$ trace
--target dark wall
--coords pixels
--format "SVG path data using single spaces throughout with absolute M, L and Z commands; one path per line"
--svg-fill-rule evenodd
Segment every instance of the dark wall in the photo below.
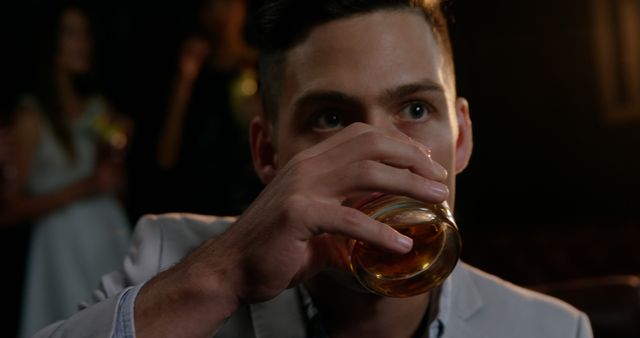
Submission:
M 640 227 L 637 192 L 640 186 L 640 112 L 632 119 L 616 122 L 606 117 L 611 114 L 601 105 L 594 38 L 594 15 L 589 1 L 565 0 L 551 3 L 530 0 L 512 1 L 469 1 L 451 1 L 450 11 L 454 21 L 452 29 L 458 77 L 459 94 L 469 99 L 474 127 L 475 149 L 469 168 L 458 177 L 457 216 L 464 240 L 463 258 L 469 262 L 514 282 L 527 285 L 592 276 L 640 273 L 640 256 L 635 243 Z
M 640 136 L 640 118 L 624 123 L 608 123 L 598 98 L 592 17 L 590 2 L 573 0 L 546 2 L 522 0 L 518 1 L 454 1 L 451 8 L 455 22 L 452 28 L 458 75 L 459 93 L 470 100 L 476 145 L 474 156 L 468 171 L 460 176 L 458 202 L 460 216 L 469 226 L 461 225 L 468 231 L 489 231 L 502 228 L 545 227 L 549 228 L 594 225 L 612 227 L 629 223 L 638 224 L 639 216 L 634 205 L 638 200 L 636 192 L 640 186 Z

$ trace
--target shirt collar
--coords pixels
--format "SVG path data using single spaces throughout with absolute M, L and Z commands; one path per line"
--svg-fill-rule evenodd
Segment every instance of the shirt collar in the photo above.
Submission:
M 450 315 L 451 303 L 452 276 L 450 276 L 439 286 L 440 290 L 438 300 L 436 317 L 429 326 L 429 338 L 439 338 L 444 335 L 445 325 L 448 321 Z M 304 309 L 305 314 L 307 321 L 307 337 L 312 338 L 329 338 L 321 319 L 319 312 L 312 299 L 307 289 L 301 283 L 298 288 Z

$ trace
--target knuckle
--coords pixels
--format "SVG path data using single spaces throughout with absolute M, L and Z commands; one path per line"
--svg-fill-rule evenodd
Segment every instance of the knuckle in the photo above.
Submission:
M 365 146 L 371 149 L 380 149 L 386 145 L 384 139 L 380 133 L 373 131 L 369 131 L 362 133 L 359 137 Z
M 358 226 L 362 225 L 362 212 L 358 210 L 350 208 L 345 208 L 342 214 L 342 221 L 346 224 L 344 225 L 353 226 Z
M 371 128 L 370 126 L 364 123 L 360 122 L 355 122 L 350 124 L 344 129 L 346 133 L 347 132 L 352 132 L 357 133 L 362 132 L 366 130 Z
M 284 201 L 284 220 L 287 224 L 299 222 L 303 217 L 306 203 L 304 199 L 301 195 L 297 194 L 293 194 Z
M 427 150 L 416 143 L 413 143 L 409 146 L 411 146 L 411 150 L 413 154 L 413 156 L 417 159 L 421 159 L 430 158 L 430 156 Z
M 367 160 L 365 161 L 361 161 L 357 163 L 357 169 L 355 173 L 356 178 L 360 179 L 374 183 L 379 181 L 381 178 L 378 170 L 376 165 L 373 161 Z

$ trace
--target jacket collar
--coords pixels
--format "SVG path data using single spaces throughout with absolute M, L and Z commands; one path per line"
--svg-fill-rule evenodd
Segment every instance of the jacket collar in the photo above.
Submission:
M 306 337 L 306 319 L 303 305 L 300 300 L 300 296 L 296 287 L 285 291 L 277 297 L 267 302 L 249 305 L 256 338 L 267 338 Z M 483 307 L 483 300 L 476 284 L 472 278 L 469 266 L 460 261 L 451 276 L 452 285 L 449 314 L 445 329 L 444 337 L 467 338 L 476 338 L 482 337 L 469 326 L 468 320 Z
M 277 297 L 269 301 L 250 305 L 250 310 L 256 338 L 286 338 L 288 337 L 297 338 L 306 336 L 306 321 L 297 288 L 292 288 L 286 290 Z
M 470 269 L 473 269 L 463 262 L 459 262 L 451 276 L 452 282 L 451 307 L 448 321 L 445 325 L 445 332 L 444 337 L 469 338 L 478 338 L 483 336 L 469 325 L 469 321 L 483 306 L 483 300 L 476 284 L 472 278 Z

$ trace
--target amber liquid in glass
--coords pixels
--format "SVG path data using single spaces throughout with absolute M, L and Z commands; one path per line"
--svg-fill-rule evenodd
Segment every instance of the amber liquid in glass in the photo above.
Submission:
M 387 224 L 413 239 L 413 249 L 405 255 L 394 254 L 359 241 L 352 241 L 350 261 L 352 271 L 360 283 L 371 292 L 390 297 L 408 297 L 429 291 L 443 282 L 452 271 L 459 258 L 461 245 L 457 228 L 448 209 L 444 205 L 426 204 L 409 198 L 397 196 L 384 196 L 364 205 L 361 210 L 379 221 Z

